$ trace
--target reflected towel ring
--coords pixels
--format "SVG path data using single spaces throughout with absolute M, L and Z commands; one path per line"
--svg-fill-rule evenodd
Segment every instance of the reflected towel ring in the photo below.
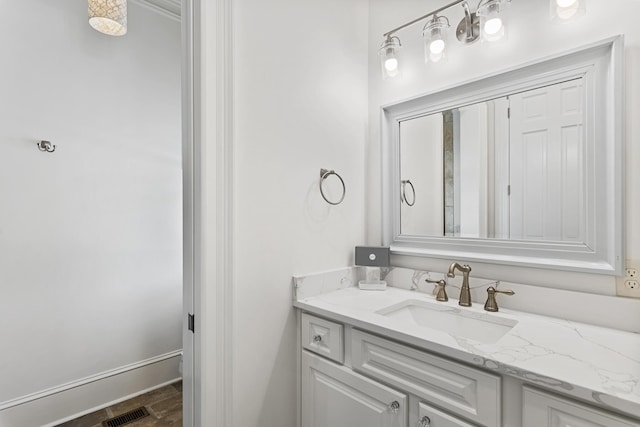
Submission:
M 328 203 L 332 205 L 338 205 L 343 201 L 346 194 L 346 187 L 342 177 L 333 170 L 321 169 L 320 172 L 321 180 L 320 178 L 319 186 L 320 192 L 324 200 Z M 323 183 L 330 175 L 335 175 L 340 181 L 342 185 L 343 190 L 342 195 L 337 202 L 333 202 L 328 199 L 324 193 L 322 185 Z
M 412 206 L 414 206 L 416 198 L 415 188 L 414 187 L 410 180 L 402 180 L 402 198 L 407 205 L 411 207 Z M 413 195 L 411 204 L 408 200 L 406 194 L 406 184 L 410 185 Z

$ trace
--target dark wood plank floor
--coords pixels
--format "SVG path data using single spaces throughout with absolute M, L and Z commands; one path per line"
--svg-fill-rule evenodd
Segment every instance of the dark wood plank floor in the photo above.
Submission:
M 132 423 L 126 424 L 126 427 L 159 427 L 182 426 L 182 382 L 176 382 L 176 383 L 157 389 L 123 402 L 116 404 L 112 406 L 61 424 L 56 427 L 102 427 L 102 422 L 142 406 L 146 408 L 150 415 Z

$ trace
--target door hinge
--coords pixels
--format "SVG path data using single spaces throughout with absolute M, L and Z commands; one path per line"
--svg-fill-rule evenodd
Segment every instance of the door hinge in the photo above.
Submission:
M 190 313 L 188 315 L 188 328 L 191 332 L 195 333 L 195 324 L 194 315 Z
M 507 115 L 510 120 L 510 116 L 511 110 L 509 106 L 507 110 Z
M 510 196 L 511 194 L 511 185 L 507 185 L 507 195 Z

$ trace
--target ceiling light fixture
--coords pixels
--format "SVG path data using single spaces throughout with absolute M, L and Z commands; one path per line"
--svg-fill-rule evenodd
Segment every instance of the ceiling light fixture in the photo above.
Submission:
M 121 36 L 127 33 L 127 0 L 88 0 L 88 6 L 89 24 L 96 30 L 102 33 L 113 36 Z

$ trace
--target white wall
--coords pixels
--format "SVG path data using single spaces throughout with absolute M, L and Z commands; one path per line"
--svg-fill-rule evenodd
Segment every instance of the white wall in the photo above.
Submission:
M 5 6 L 0 27 L 0 49 L 4 57 L 0 75 L 0 255 L 0 403 L 181 349 L 181 242 L 180 23 L 129 3 L 129 33 L 122 38 L 109 37 L 92 30 L 87 21 L 86 1 L 27 0 Z M 58 146 L 54 154 L 39 152 L 35 143 L 46 138 Z M 155 377 L 156 384 L 179 376 L 172 362 L 170 372 Z
M 403 43 L 403 80 L 382 80 L 379 74 L 378 56 L 374 50 L 381 42 L 383 33 L 447 2 L 442 1 L 427 3 L 416 0 L 400 0 L 391 2 L 383 0 L 370 0 L 369 100 L 369 128 L 370 140 L 367 153 L 367 193 L 372 195 L 367 204 L 367 236 L 370 244 L 380 243 L 380 191 L 379 180 L 380 106 L 399 101 L 409 97 L 433 91 L 565 51 L 618 34 L 625 34 L 626 68 L 626 221 L 627 259 L 640 259 L 640 199 L 637 195 L 640 189 L 640 145 L 635 143 L 640 137 L 640 122 L 634 119 L 640 111 L 640 82 L 637 78 L 637 71 L 640 67 L 640 31 L 635 18 L 640 12 L 640 2 L 633 0 L 618 0 L 614 2 L 588 1 L 587 14 L 578 20 L 561 25 L 548 21 L 548 0 L 514 0 L 509 11 L 509 40 L 488 46 L 479 42 L 469 47 L 456 42 L 452 43 L 447 62 L 440 67 L 425 67 L 422 58 L 420 27 L 415 26 L 397 33 Z M 548 270 L 511 267 L 489 264 L 473 263 L 474 275 L 522 283 L 614 295 L 616 282 L 613 277 Z M 393 257 L 394 265 L 444 271 L 452 260 L 442 260 L 414 257 Z M 446 14 L 454 25 L 463 17 L 462 8 L 453 8 Z
M 236 0 L 233 9 L 234 44 L 235 160 L 234 189 L 234 287 L 233 426 L 292 427 L 296 425 L 296 327 L 292 301 L 292 275 L 352 265 L 354 246 L 365 240 L 363 219 L 365 202 L 364 162 L 367 127 L 367 26 L 368 6 L 366 0 L 331 0 L 320 2 L 293 0 Z M 344 203 L 331 207 L 321 199 L 318 189 L 320 168 L 335 169 L 343 178 L 347 188 Z

